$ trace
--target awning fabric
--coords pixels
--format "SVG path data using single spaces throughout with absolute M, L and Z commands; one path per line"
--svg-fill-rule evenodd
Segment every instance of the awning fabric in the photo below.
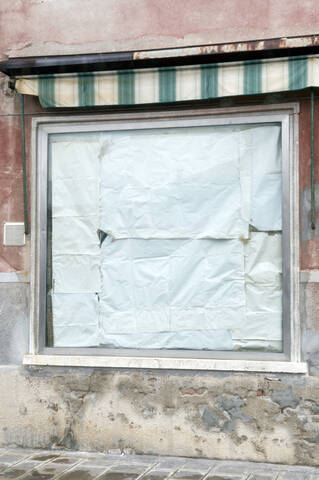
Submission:
M 183 101 L 211 99 L 222 97 L 289 91 L 319 86 L 319 55 L 304 56 L 258 60 L 173 67 L 82 73 L 16 77 L 16 89 L 19 93 L 39 96 L 41 104 L 44 108 L 67 107 L 87 107 L 113 105 L 129 105 L 163 103 Z

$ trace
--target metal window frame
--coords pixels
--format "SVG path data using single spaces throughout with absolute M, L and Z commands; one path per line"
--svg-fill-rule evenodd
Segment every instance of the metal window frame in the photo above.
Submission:
M 301 361 L 300 352 L 299 283 L 298 275 L 299 267 L 298 148 L 298 121 L 299 107 L 298 103 L 225 108 L 199 108 L 188 110 L 125 113 L 101 115 L 52 116 L 32 119 L 32 217 L 31 290 L 33 294 L 31 300 L 31 320 L 29 353 L 24 358 L 24 364 L 42 365 L 95 366 L 126 368 L 157 368 L 174 369 L 263 371 L 307 373 L 307 365 Z M 50 134 L 113 130 L 144 129 L 195 126 L 258 123 L 274 123 L 282 123 L 282 165 L 283 187 L 282 203 L 283 213 L 283 342 L 284 348 L 282 353 L 247 351 L 151 350 L 45 347 L 46 289 L 47 193 L 47 175 L 48 139 Z

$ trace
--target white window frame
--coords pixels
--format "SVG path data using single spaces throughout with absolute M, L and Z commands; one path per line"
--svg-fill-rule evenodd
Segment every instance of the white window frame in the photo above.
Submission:
M 46 116 L 32 119 L 32 155 L 31 250 L 31 308 L 29 353 L 24 356 L 24 364 L 35 365 L 80 366 L 122 368 L 138 368 L 190 370 L 212 370 L 302 373 L 307 373 L 307 364 L 301 361 L 300 341 L 299 292 L 299 213 L 298 150 L 298 127 L 299 107 L 298 103 L 230 108 L 198 108 L 191 110 L 179 110 L 92 115 Z M 248 351 L 129 350 L 98 348 L 69 348 L 45 347 L 46 274 L 47 206 L 47 177 L 48 139 L 50 134 L 62 133 L 147 128 L 217 125 L 280 122 L 282 126 L 283 222 L 283 301 L 284 307 L 283 334 L 284 352 L 280 353 Z

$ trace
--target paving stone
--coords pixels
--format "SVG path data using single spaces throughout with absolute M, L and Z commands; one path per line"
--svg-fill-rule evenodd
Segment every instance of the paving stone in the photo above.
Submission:
M 152 470 L 144 475 L 143 474 L 142 480 L 164 480 L 170 476 L 173 472 L 172 470 L 168 470 L 152 469 Z
M 54 454 L 50 453 L 52 454 L 39 454 L 32 456 L 32 460 L 35 461 L 42 462 L 50 460 L 53 460 L 58 458 L 61 456 L 58 454 Z
M 4 480 L 15 479 L 24 474 L 26 471 L 20 468 L 20 470 L 17 466 L 17 468 L 13 468 L 10 470 L 6 470 L 5 472 L 1 472 L 0 477 L 1 480 Z
M 0 464 L 0 474 L 3 470 L 7 469 L 10 464 L 6 463 L 7 464 L 1 463 Z
M 38 464 L 37 462 L 27 461 L 23 461 L 16 464 L 6 465 L 6 466 L 5 470 L 1 471 L 0 474 L 0 479 L 2 480 L 5 478 L 17 478 L 17 476 L 27 472 L 30 471 L 35 468 Z
M 51 462 L 52 464 L 57 465 L 55 464 L 71 465 L 77 463 L 79 460 L 79 458 L 75 457 L 73 457 L 59 456 Z
M 159 463 L 162 457 L 157 456 L 153 455 L 125 455 L 120 457 L 120 458 L 124 458 L 124 463 L 148 464 L 151 465 Z
M 3 454 L 5 455 L 0 456 L 0 463 L 3 464 L 8 464 L 15 463 L 17 462 L 25 459 L 25 456 L 23 455 Z
M 49 474 L 53 477 L 55 475 L 60 474 L 70 469 L 70 465 L 64 464 L 54 464 L 52 461 L 51 463 L 41 466 L 41 465 L 35 468 L 35 472 L 36 471 L 41 474 Z
M 223 474 L 219 474 L 215 473 L 217 474 L 212 474 L 212 476 L 205 477 L 209 480 L 246 480 L 247 476 L 248 475 L 243 476 L 242 474 L 240 475 L 234 475 L 230 474 L 230 475 Z
M 185 463 L 183 467 L 183 469 L 187 470 L 196 471 L 201 473 L 213 468 L 216 464 L 216 460 L 200 459 L 185 459 Z
M 59 480 L 92 480 L 97 477 L 101 475 L 105 470 L 105 468 L 99 467 L 85 467 L 82 463 L 78 468 L 72 469 L 61 476 L 60 475 Z
M 158 459 L 159 467 L 162 469 L 172 469 L 183 468 L 186 464 L 186 463 L 185 459 L 173 458 L 164 458 L 159 457 Z
M 216 465 L 211 475 L 217 475 L 240 476 L 244 474 L 247 476 L 251 473 L 254 473 L 249 470 L 249 465 L 233 465 L 228 463 L 224 465 L 221 461 L 221 463 L 216 463 Z
M 171 478 L 171 480 L 229 480 L 319 480 L 319 469 L 310 467 L 264 464 L 250 462 L 230 461 L 222 461 L 203 459 L 128 455 L 123 455 L 77 452 L 53 451 L 24 451 L 12 450 L 0 450 L 0 480 L 13 480 L 23 475 L 23 480 L 51 480 L 57 476 L 59 480 L 119 480 L 165 480 Z
M 126 473 L 118 472 L 120 471 L 114 472 L 109 471 L 102 475 L 100 480 L 134 480 L 141 474 L 133 473 Z
M 29 473 L 25 476 L 24 475 L 23 480 L 52 480 L 54 477 L 54 475 L 49 473 L 42 473 L 38 472 L 35 468 L 35 470 Z
M 299 471 L 280 472 L 276 480 L 301 480 L 306 479 L 308 480 L 309 474 L 309 472 L 303 470 L 299 470 Z
M 122 464 L 114 466 L 110 470 L 110 472 L 114 472 L 131 473 L 137 474 L 139 475 L 147 471 L 150 467 L 150 466 L 141 464 L 129 465 L 131 464 L 121 465 Z
M 111 460 L 99 458 L 89 458 L 84 461 L 83 465 L 88 466 L 105 466 L 105 469 L 114 467 L 118 464 L 119 460 Z
M 249 480 L 273 480 L 277 479 L 278 473 L 271 473 L 269 474 L 253 474 L 249 476 Z
M 207 472 L 208 471 L 207 468 L 205 473 L 195 473 L 194 471 L 180 470 L 174 474 L 171 478 L 173 479 L 186 480 L 201 480 Z

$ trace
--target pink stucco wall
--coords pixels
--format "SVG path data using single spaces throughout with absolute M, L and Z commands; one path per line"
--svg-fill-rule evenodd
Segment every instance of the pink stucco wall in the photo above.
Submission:
M 13 56 L 44 55 L 156 48 L 236 41 L 310 34 L 319 32 L 319 2 L 315 0 L 291 0 L 287 1 L 269 0 L 182 0 L 0 0 L 0 57 Z

